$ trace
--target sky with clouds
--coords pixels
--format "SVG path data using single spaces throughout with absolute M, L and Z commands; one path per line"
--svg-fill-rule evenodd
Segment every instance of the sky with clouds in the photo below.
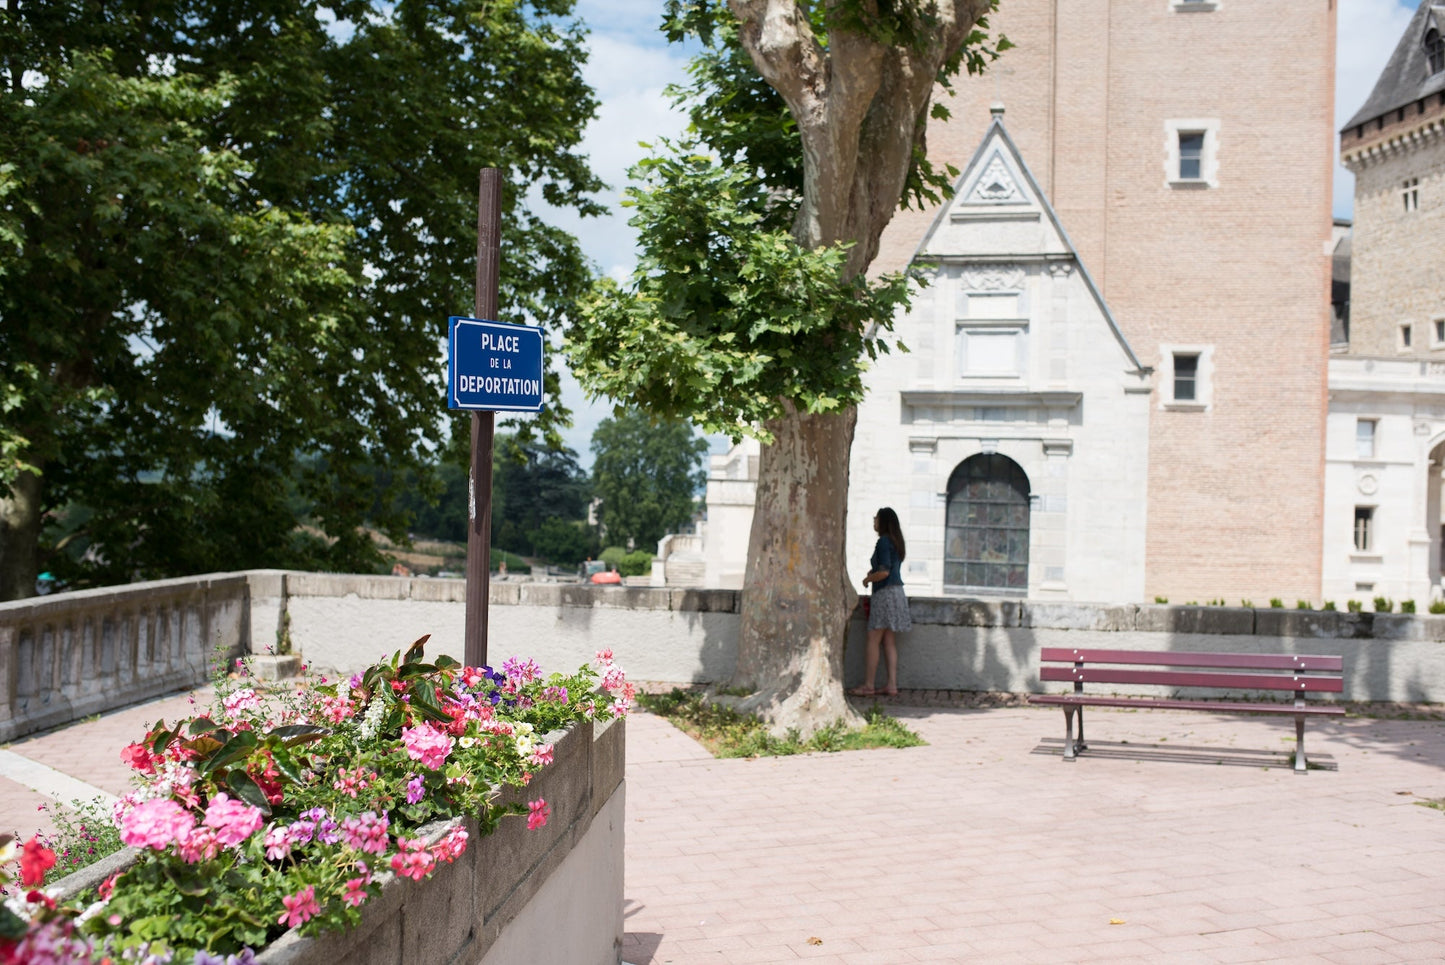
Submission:
M 662 0 L 579 0 L 576 13 L 590 27 L 590 58 L 583 73 L 601 101 L 598 115 L 587 130 L 582 148 L 599 177 L 611 187 L 598 198 L 614 212 L 609 217 L 581 219 L 564 212 L 554 212 L 554 221 L 577 235 L 586 253 L 600 270 L 622 280 L 635 264 L 635 232 L 627 224 L 627 211 L 618 207 L 628 168 L 646 153 L 637 142 L 678 135 L 684 126 L 683 117 L 671 108 L 662 92 L 667 84 L 685 80 L 686 52 L 668 46 L 659 30 Z M 1362 105 L 1420 0 L 1339 0 L 1336 75 L 1336 130 Z M 590 437 L 597 423 L 610 414 L 610 404 L 588 402 L 574 380 L 564 371 L 563 401 L 573 410 L 575 425 L 563 435 L 568 445 L 578 452 L 583 466 L 591 466 Z M 1350 217 L 1353 176 L 1336 165 L 1334 183 L 1334 214 L 1339 217 Z

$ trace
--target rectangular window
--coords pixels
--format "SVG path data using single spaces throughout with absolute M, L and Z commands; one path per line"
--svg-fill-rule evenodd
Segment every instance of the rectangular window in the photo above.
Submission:
M 1404 211 L 1408 213 L 1418 211 L 1419 205 L 1418 192 L 1419 178 L 1411 178 L 1404 181 L 1402 188 L 1402 196 Z
M 1377 421 L 1373 419 L 1358 419 L 1357 423 L 1356 444 L 1356 459 L 1374 459 L 1376 451 L 1375 445 Z
M 1199 356 L 1195 354 L 1175 354 L 1173 358 L 1173 397 L 1174 401 L 1191 402 L 1198 400 L 1198 376 Z
M 1354 543 L 1355 550 L 1359 552 L 1369 552 L 1373 549 L 1372 524 L 1374 507 L 1355 506 Z
M 1200 180 L 1203 175 L 1203 166 L 1205 133 L 1197 131 L 1181 131 L 1178 136 L 1179 142 L 1179 172 L 1178 176 L 1180 180 Z
M 1445 318 L 1436 318 L 1432 322 L 1433 347 L 1445 347 Z
M 1400 350 L 1409 350 L 1412 346 L 1412 325 L 1408 323 L 1400 324 L 1399 331 L 1399 341 L 1398 346 Z

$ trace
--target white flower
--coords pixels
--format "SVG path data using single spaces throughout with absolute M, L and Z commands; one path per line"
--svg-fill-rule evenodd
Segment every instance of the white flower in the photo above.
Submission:
M 359 736 L 364 740 L 373 739 L 378 732 L 386 713 L 386 708 L 383 700 L 374 698 L 368 705 L 359 730 Z

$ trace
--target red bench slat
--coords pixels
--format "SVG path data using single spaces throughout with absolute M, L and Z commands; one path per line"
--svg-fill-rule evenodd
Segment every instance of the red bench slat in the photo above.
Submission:
M 1041 649 L 1041 662 L 1140 664 L 1163 666 L 1212 667 L 1264 670 L 1304 670 L 1328 672 L 1343 672 L 1343 660 L 1342 656 L 1303 654 L 1248 654 L 1181 651 L 1149 652 L 1122 650 L 1045 647 Z
M 1082 667 L 1066 666 L 1045 666 L 1040 668 L 1040 680 L 1045 681 L 1151 685 L 1180 687 L 1235 688 L 1336 693 L 1343 693 L 1343 679 L 1337 676 L 1281 675 L 1277 674 L 1131 669 L 1087 665 Z
M 1303 716 L 1342 716 L 1346 714 L 1345 708 L 1335 704 L 1315 704 L 1298 707 L 1291 703 L 1275 703 L 1263 702 L 1247 703 L 1193 700 L 1116 697 L 1098 697 L 1082 694 L 1054 694 L 1050 695 L 1029 695 L 1029 702 L 1034 704 L 1125 707 L 1142 707 L 1150 709 L 1182 709 L 1234 713 L 1249 713 Z

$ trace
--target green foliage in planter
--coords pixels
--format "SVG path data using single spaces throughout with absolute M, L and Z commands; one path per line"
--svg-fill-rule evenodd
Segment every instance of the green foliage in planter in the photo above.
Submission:
M 1381 596 L 1376 596 L 1373 601 L 1375 612 L 1384 613 L 1393 612 L 1394 602 L 1387 597 Z
M 1311 610 L 1312 608 L 1310 601 L 1304 600 L 1297 600 L 1296 609 L 1301 610 Z
M 1332 601 L 1325 601 L 1323 604 L 1322 609 L 1326 611 L 1334 611 L 1337 609 L 1335 603 Z
M 1159 604 L 1161 605 L 1168 604 L 1168 597 L 1164 596 L 1155 596 L 1154 600 L 1155 604 Z
M 1270 608 L 1283 608 L 1284 605 L 1282 599 L 1278 598 L 1271 598 L 1269 602 Z
M 1400 612 L 1402 613 L 1413 614 L 1417 612 L 1415 600 L 1412 599 L 1401 601 L 1400 606 Z
M 85 802 L 75 798 L 69 806 L 57 806 L 49 808 L 51 820 L 56 829 L 54 835 L 43 842 L 56 853 L 57 862 L 47 873 L 45 884 L 49 886 L 61 878 L 101 860 L 124 848 L 104 797 Z
M 118 838 L 141 851 L 140 860 L 104 883 L 105 906 L 80 921 L 64 906 L 34 927 L 59 929 L 66 941 L 88 941 L 95 955 L 189 962 L 201 950 L 222 957 L 267 945 L 291 927 L 305 934 L 359 923 L 360 909 L 390 873 L 420 880 L 465 851 L 467 831 L 455 826 L 435 840 L 420 840 L 417 829 L 436 820 L 472 814 L 484 835 L 508 815 L 525 815 L 532 830 L 546 824 L 551 807 L 543 800 L 499 805 L 503 788 L 525 788 L 532 774 L 552 761 L 552 747 L 544 735 L 580 722 L 609 719 L 627 711 L 633 688 L 605 650 L 595 666 L 544 678 L 534 662 L 513 658 L 494 669 L 466 668 L 446 656 L 425 660 L 424 636 L 403 653 L 342 681 L 308 680 L 270 701 L 242 682 L 221 682 L 212 712 L 172 724 L 160 721 L 122 755 L 143 777 L 119 805 Z
M 1357 600 L 1351 600 L 1347 601 L 1347 611 L 1354 613 L 1361 612 L 1362 608 L 1362 603 Z
M 1428 612 L 1432 614 L 1445 614 L 1445 600 L 1438 600 L 1436 601 L 1432 601 L 1428 608 Z

